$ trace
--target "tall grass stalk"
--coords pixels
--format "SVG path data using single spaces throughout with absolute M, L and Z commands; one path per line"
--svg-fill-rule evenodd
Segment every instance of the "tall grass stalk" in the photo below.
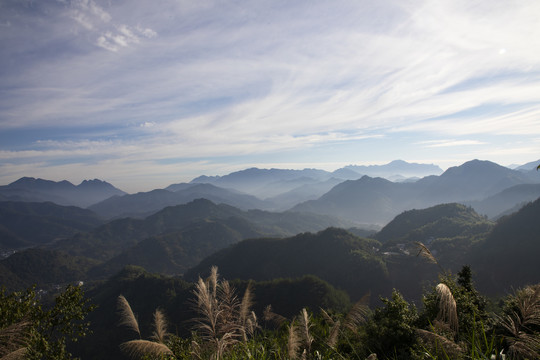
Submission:
M 138 322 L 136 317 L 132 310 L 130 305 L 126 298 L 122 295 L 119 295 L 117 302 L 117 307 L 119 312 L 120 318 L 119 326 L 125 326 L 138 334 L 139 338 L 141 338 L 141 335 Z
M 125 326 L 134 331 L 139 335 L 139 339 L 123 342 L 120 346 L 121 351 L 131 358 L 137 359 L 149 355 L 155 357 L 159 357 L 167 355 L 173 355 L 173 353 L 165 343 L 167 336 L 168 338 L 167 327 L 167 322 L 164 315 L 160 310 L 156 310 L 154 314 L 154 323 L 153 321 L 154 330 L 150 340 L 145 340 L 141 339 L 141 335 L 138 323 L 129 303 L 125 297 L 121 295 L 118 298 L 118 306 L 121 317 L 119 324 L 121 326 Z

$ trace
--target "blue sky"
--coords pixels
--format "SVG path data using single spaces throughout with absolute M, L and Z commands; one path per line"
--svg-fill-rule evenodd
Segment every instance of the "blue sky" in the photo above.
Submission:
M 78 183 L 84 179 L 101 178 L 129 192 L 142 191 L 190 180 L 199 175 L 222 175 L 252 166 L 299 169 L 309 167 L 334 170 L 348 164 L 383 164 L 395 159 L 440 165 L 443 169 L 476 158 L 494 161 L 503 165 L 528 163 L 540 157 L 540 1 L 407 0 L 359 1 L 202 1 L 2 0 L 0 4 L 0 185 L 28 176 Z

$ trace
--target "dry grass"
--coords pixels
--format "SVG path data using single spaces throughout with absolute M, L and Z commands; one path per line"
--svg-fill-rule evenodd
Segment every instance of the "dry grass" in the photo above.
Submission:
M 23 347 L 9 353 L 0 358 L 0 360 L 21 360 L 26 359 L 27 349 L 26 347 Z
M 332 326 L 330 330 L 328 338 L 326 342 L 326 343 L 330 348 L 334 349 L 339 339 L 339 335 L 341 330 L 341 323 L 338 319 Z
M 457 344 L 453 341 L 443 336 L 438 334 L 431 331 L 420 329 L 416 329 L 416 333 L 421 340 L 433 351 L 438 358 L 445 358 L 456 359 L 461 357 L 464 353 L 464 349 Z
M 129 303 L 123 295 L 119 295 L 117 302 L 117 307 L 120 315 L 120 319 L 119 326 L 125 326 L 137 333 L 141 339 L 141 335 L 137 319 L 133 312 Z
M 159 357 L 165 355 L 173 355 L 172 351 L 164 344 L 151 341 L 138 339 L 125 342 L 120 345 L 121 350 L 125 353 L 130 357 L 136 359 L 141 358 L 148 355 Z
M 292 321 L 288 328 L 288 334 L 287 351 L 289 358 L 293 360 L 298 358 L 298 353 L 300 349 L 301 343 L 301 338 L 298 333 L 299 333 L 298 326 L 294 323 L 296 322 Z
M 434 264 L 435 264 L 439 265 L 437 261 L 431 252 L 422 242 L 417 241 L 413 243 L 418 247 L 418 252 L 417 257 L 419 256 L 425 259 Z
M 312 343 L 313 343 L 314 339 L 310 332 L 311 325 L 310 318 L 310 317 L 305 308 L 303 308 L 301 312 L 300 320 L 300 324 L 301 326 L 303 339 L 308 353 L 310 353 Z
M 369 315 L 370 311 L 368 304 L 369 304 L 370 294 L 366 294 L 357 302 L 353 306 L 347 315 L 344 322 L 344 327 L 352 331 L 353 332 L 357 332 L 358 327 L 366 322 Z
M 2 329 L 0 329 L 0 359 L 20 359 L 24 358 L 30 335 L 29 336 L 28 330 L 30 323 L 23 320 Z
M 167 328 L 167 321 L 164 315 L 160 310 L 156 310 L 154 314 L 154 331 L 152 337 L 151 335 L 151 339 L 157 342 L 161 343 L 165 343 L 166 339 L 168 335 Z
M 168 337 L 167 328 L 167 322 L 165 316 L 160 310 L 156 310 L 154 314 L 154 330 L 151 338 L 153 341 L 140 339 L 141 335 L 136 317 L 135 316 L 128 301 L 124 296 L 120 295 L 118 298 L 118 306 L 121 318 L 119 325 L 127 326 L 128 328 L 137 332 L 139 336 L 139 339 L 125 342 L 120 345 L 120 349 L 130 357 L 135 359 L 142 358 L 148 355 L 158 357 L 165 355 L 173 355 L 172 351 L 165 345 L 166 338 Z
M 239 315 L 239 320 L 241 325 L 240 329 L 242 333 L 243 340 L 247 341 L 249 336 L 253 336 L 254 333 L 258 327 L 258 324 L 256 315 L 251 309 L 254 304 L 252 288 L 252 284 L 249 283 L 244 293 L 242 300 L 240 304 Z
M 271 305 L 267 305 L 269 306 L 266 306 L 263 312 L 263 320 L 274 324 L 278 327 L 280 327 L 287 319 L 283 316 L 273 312 L 272 309 Z
M 241 301 L 237 297 L 235 289 L 225 280 L 220 280 L 217 267 L 212 267 L 211 274 L 207 280 L 199 279 L 193 292 L 195 296 L 193 303 L 195 309 L 199 315 L 195 320 L 195 329 L 204 342 L 196 345 L 204 352 L 209 349 L 212 353 L 212 357 L 220 360 L 230 347 L 242 339 L 246 341 L 258 327 L 257 318 L 251 310 L 253 303 L 252 286 L 248 286 Z
M 458 319 L 456 302 L 451 291 L 447 285 L 443 283 L 437 284 L 436 290 L 438 294 L 439 300 L 439 312 L 437 320 L 447 323 L 454 332 L 458 332 Z
M 518 359 L 523 358 L 536 359 L 540 358 L 540 334 L 536 330 L 540 324 L 540 285 L 534 285 L 518 291 L 515 295 L 516 305 L 516 309 L 509 314 L 503 317 L 499 317 L 499 322 L 506 331 L 505 342 L 508 348 L 508 355 L 512 358 Z

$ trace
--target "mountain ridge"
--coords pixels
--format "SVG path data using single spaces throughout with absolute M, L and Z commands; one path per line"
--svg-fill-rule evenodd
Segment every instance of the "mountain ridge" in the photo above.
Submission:
M 17 201 L 38 202 L 50 201 L 65 206 L 70 206 L 86 207 L 100 201 L 115 195 L 122 195 L 126 193 L 109 183 L 98 179 L 82 181 L 79 185 L 75 185 L 66 180 L 56 181 L 30 177 L 23 177 L 7 185 L 0 186 L 0 195 L 7 200 Z

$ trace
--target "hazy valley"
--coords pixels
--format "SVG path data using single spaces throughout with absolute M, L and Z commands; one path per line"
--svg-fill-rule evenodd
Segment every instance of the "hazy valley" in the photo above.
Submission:
M 164 189 L 128 194 L 108 183 L 98 180 L 86 181 L 76 186 L 66 181 L 56 182 L 41 179 L 25 178 L 0 187 L 0 283 L 10 291 L 20 290 L 36 285 L 42 292 L 53 294 L 67 284 L 83 282 L 90 298 L 100 306 L 90 317 L 95 334 L 79 349 L 89 358 L 100 358 L 106 353 L 121 357 L 117 345 L 125 340 L 114 328 L 114 303 L 119 294 L 126 295 L 141 314 L 148 317 L 157 306 L 163 308 L 174 323 L 182 323 L 196 315 L 184 305 L 193 294 L 193 287 L 199 277 L 207 278 L 213 265 L 242 292 L 250 282 L 257 297 L 253 308 L 261 314 L 268 304 L 279 314 L 290 318 L 306 307 L 315 312 L 320 308 L 343 312 L 366 294 L 371 294 L 367 304 L 374 308 L 381 305 L 380 296 L 391 297 L 395 288 L 409 301 L 419 304 L 427 286 L 436 283 L 441 274 L 457 274 L 464 265 L 470 265 L 478 290 L 495 300 L 517 288 L 540 282 L 540 266 L 536 258 L 540 251 L 540 177 L 534 164 L 513 170 L 488 161 L 474 160 L 442 172 L 438 167 L 397 161 L 380 167 L 346 167 L 331 173 L 319 170 L 248 169 L 220 177 L 201 176 L 188 183 L 173 184 Z M 95 343 L 109 344 L 100 350 L 90 350 Z M 422 254 L 423 245 L 433 259 L 428 261 Z M 176 331 L 186 335 L 189 327 L 182 326 Z M 141 317 L 140 322 L 149 327 L 150 318 Z

